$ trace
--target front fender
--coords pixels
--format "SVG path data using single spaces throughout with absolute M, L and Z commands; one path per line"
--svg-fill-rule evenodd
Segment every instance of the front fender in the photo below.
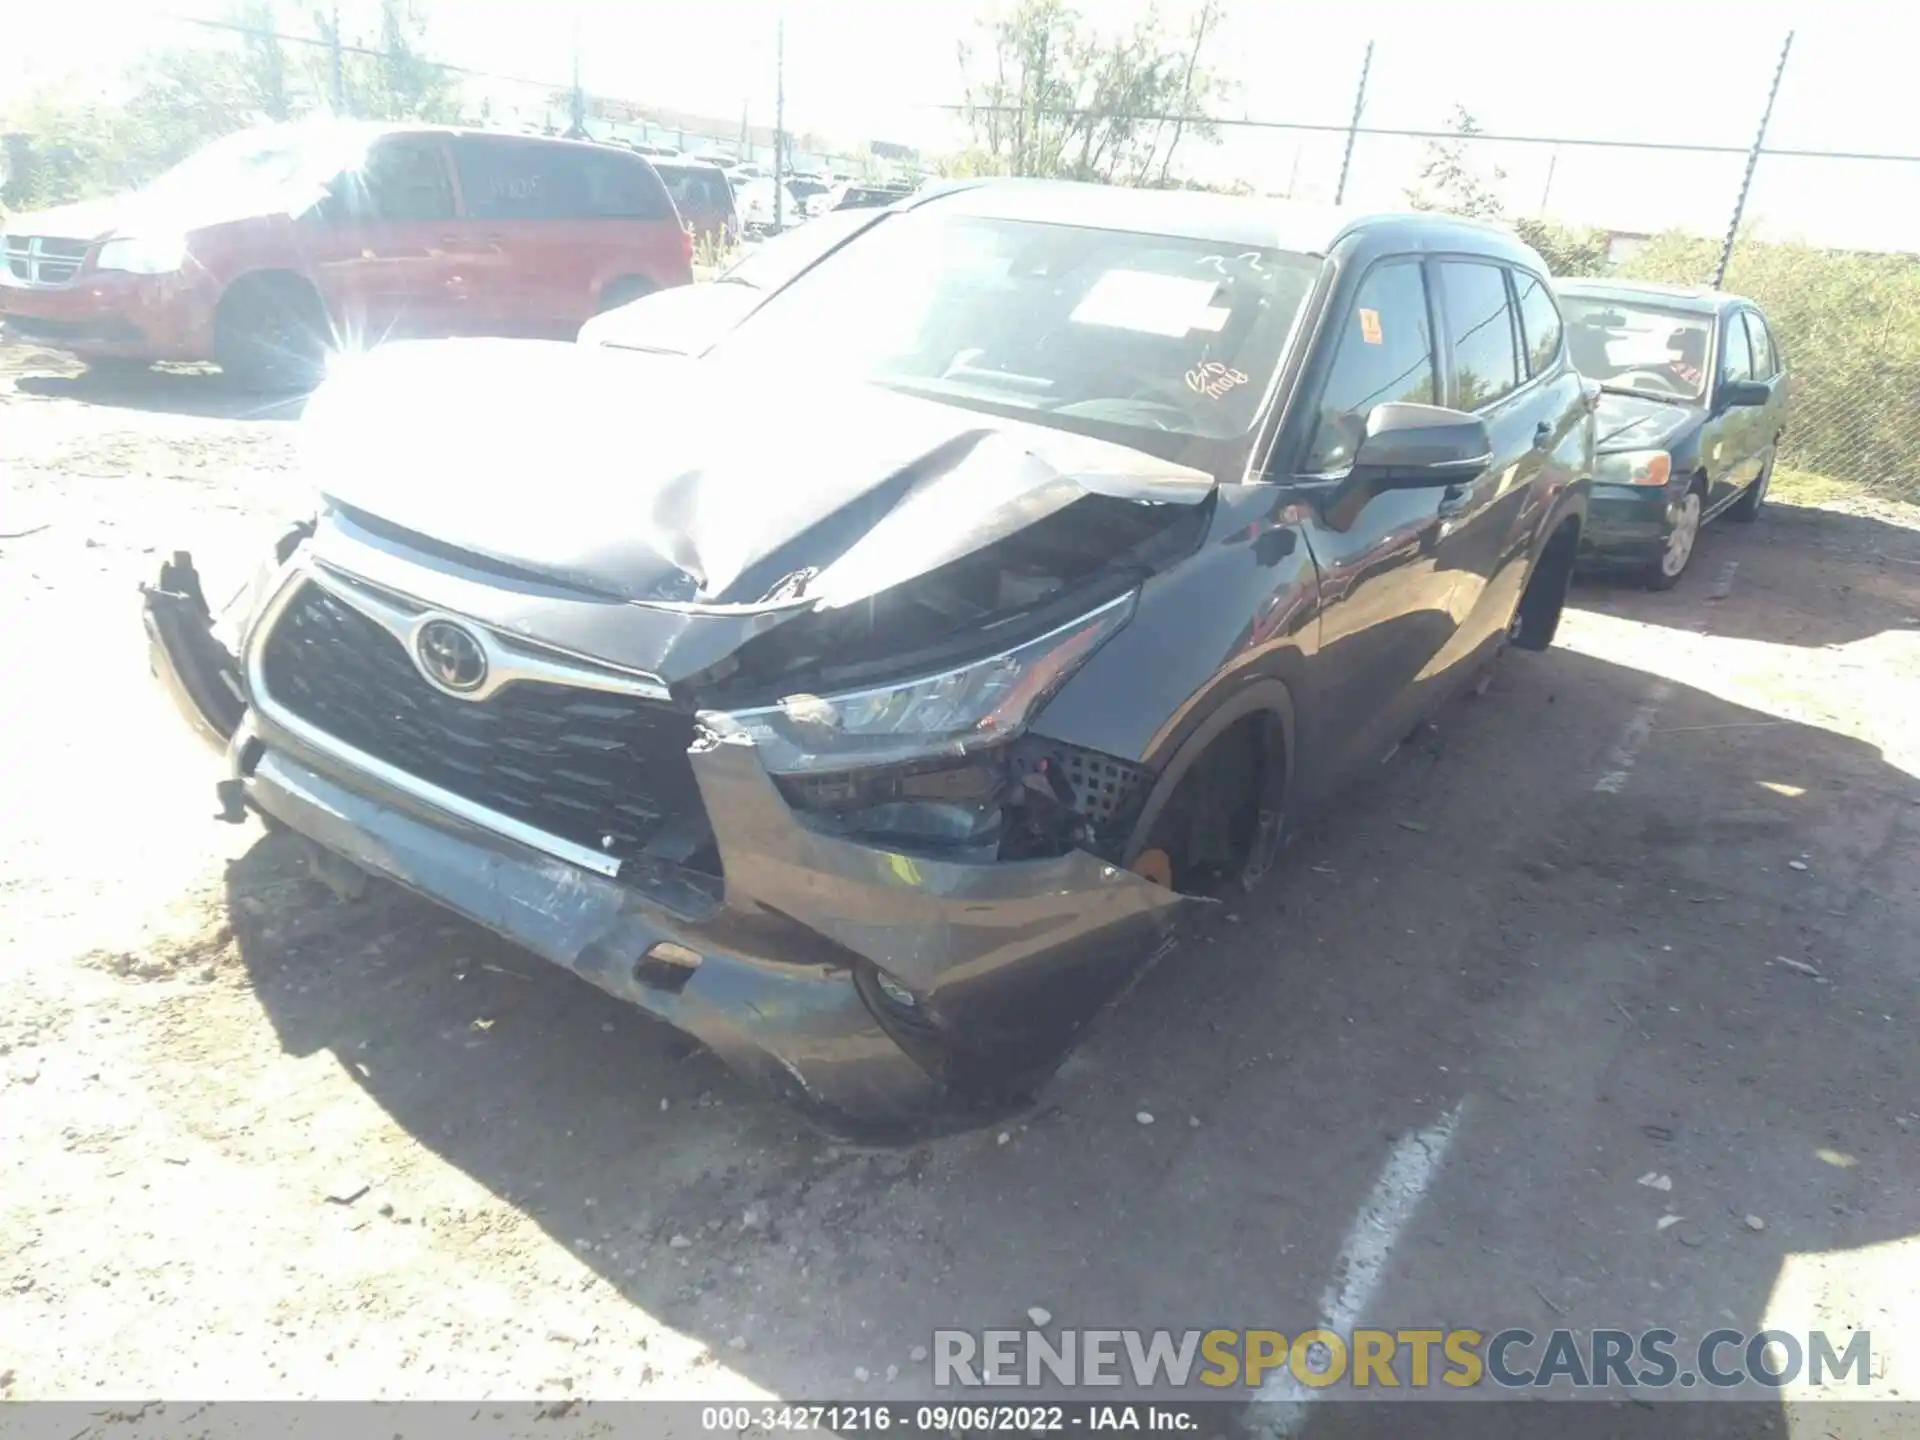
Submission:
M 1276 486 L 1223 487 L 1207 541 L 1191 558 L 1145 583 L 1133 618 L 1078 671 L 1038 718 L 1033 731 L 1042 737 L 1110 754 L 1157 772 L 1163 770 L 1210 715 L 1240 689 L 1265 678 L 1287 682 L 1297 698 L 1307 694 L 1301 681 L 1309 652 L 1317 647 L 1318 572 L 1291 510 L 1278 504 Z M 1310 715 L 1300 714 L 1301 728 L 1310 733 Z

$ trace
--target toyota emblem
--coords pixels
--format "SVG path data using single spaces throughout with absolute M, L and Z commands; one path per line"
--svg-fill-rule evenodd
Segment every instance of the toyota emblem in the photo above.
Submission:
M 480 688 L 488 677 L 488 660 L 480 642 L 469 630 L 450 621 L 435 619 L 422 626 L 415 640 L 416 661 L 423 674 L 436 686 L 457 694 L 468 694 Z

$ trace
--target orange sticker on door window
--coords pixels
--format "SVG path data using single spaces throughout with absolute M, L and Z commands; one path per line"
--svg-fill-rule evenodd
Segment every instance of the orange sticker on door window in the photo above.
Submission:
M 1364 342 L 1371 345 L 1378 345 L 1384 343 L 1379 315 L 1376 309 L 1360 308 L 1358 312 L 1361 333 Z

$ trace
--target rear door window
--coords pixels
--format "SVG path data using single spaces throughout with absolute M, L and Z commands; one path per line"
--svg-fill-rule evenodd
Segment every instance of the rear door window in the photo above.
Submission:
M 1452 344 L 1453 405 L 1470 412 L 1487 405 L 1515 389 L 1521 379 L 1521 364 L 1505 269 L 1493 263 L 1444 261 L 1438 266 L 1441 290 Z
M 1418 260 L 1412 258 L 1381 263 L 1365 277 L 1351 309 L 1341 321 L 1335 356 L 1321 399 L 1314 434 L 1303 469 L 1305 473 L 1334 474 L 1351 466 L 1373 407 L 1388 402 L 1434 403 L 1437 394 L 1434 346 L 1422 269 Z
M 1768 328 L 1760 316 L 1755 311 L 1748 311 L 1745 316 L 1751 349 L 1754 377 L 1758 379 L 1771 379 L 1778 371 L 1779 367 Z
M 1752 379 L 1755 373 L 1745 324 L 1741 312 L 1728 317 L 1724 326 L 1720 359 L 1720 379 L 1722 383 Z
M 1519 304 L 1529 376 L 1538 376 L 1552 368 L 1559 354 L 1563 327 L 1559 310 L 1547 284 L 1532 274 L 1517 270 L 1512 273 Z
M 395 222 L 447 221 L 455 215 L 453 191 L 438 139 L 427 136 L 386 138 L 372 147 L 359 174 L 359 194 L 350 197 L 349 210 L 377 220 Z
M 456 141 L 456 161 L 469 212 L 480 219 L 558 220 L 592 218 L 666 219 L 671 205 L 658 178 L 640 157 L 579 146 L 467 137 Z

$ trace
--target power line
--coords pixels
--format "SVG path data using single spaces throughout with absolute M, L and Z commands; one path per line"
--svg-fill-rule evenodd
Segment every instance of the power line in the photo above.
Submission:
M 328 50 L 337 48 L 328 39 L 260 28 L 237 22 L 187 15 L 170 15 L 164 18 L 191 25 Z M 567 83 L 476 69 L 422 56 L 420 61 L 444 71 L 473 78 L 500 81 L 556 91 L 568 90 Z M 337 46 L 338 52 L 380 59 L 390 58 L 385 50 L 341 41 Z
M 1140 123 L 1171 123 L 1182 118 L 1189 124 L 1320 133 L 1368 135 L 1459 142 L 1465 141 L 1746 156 L 1751 146 L 1557 136 L 1480 133 L 1464 134 L 1460 131 L 1218 117 L 1146 113 L 1124 117 Z M 1920 163 L 1920 153 L 1838 151 L 1819 149 L 1765 147 L 1758 153 L 1774 157 Z M 941 103 L 926 107 L 952 113 L 984 112 L 1021 113 L 1019 105 L 971 105 L 960 103 Z M 1040 113 L 1061 118 L 1087 118 L 1099 112 L 1050 109 Z

